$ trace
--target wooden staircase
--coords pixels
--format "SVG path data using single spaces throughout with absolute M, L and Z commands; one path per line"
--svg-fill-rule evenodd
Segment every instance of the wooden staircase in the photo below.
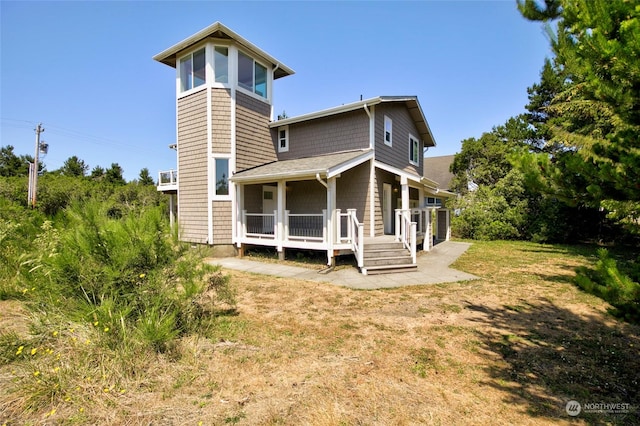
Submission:
M 413 262 L 410 251 L 403 246 L 402 242 L 396 242 L 393 238 L 383 237 L 375 237 L 377 238 L 366 239 L 364 243 L 364 249 L 363 254 L 364 260 L 364 264 L 360 271 L 364 274 L 368 275 L 414 271 L 417 269 L 417 265 Z

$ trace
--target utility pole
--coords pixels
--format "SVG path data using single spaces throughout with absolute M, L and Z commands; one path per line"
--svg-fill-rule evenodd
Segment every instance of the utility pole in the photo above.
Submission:
M 40 134 L 46 130 L 42 127 L 42 123 L 39 123 L 35 129 L 36 135 L 36 142 L 34 159 L 34 163 L 30 165 L 29 193 L 29 203 L 33 209 L 36 205 L 37 191 L 37 185 L 39 165 L 39 155 L 41 148 L 40 138 Z

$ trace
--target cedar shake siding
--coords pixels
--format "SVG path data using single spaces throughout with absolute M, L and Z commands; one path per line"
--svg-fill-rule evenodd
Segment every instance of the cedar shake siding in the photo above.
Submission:
M 262 210 L 263 206 L 262 199 L 262 192 L 263 184 L 255 184 L 253 185 L 246 185 L 244 188 L 244 209 L 249 213 L 263 213 Z
M 307 180 L 305 181 L 293 181 L 287 182 L 286 207 L 292 214 L 321 214 L 322 210 L 327 208 L 326 193 L 326 188 L 316 180 Z
M 213 201 L 213 236 L 214 244 L 232 244 L 232 206 L 231 201 Z
M 392 103 L 377 105 L 375 112 L 375 141 L 376 159 L 384 163 L 405 171 L 421 176 L 423 175 L 423 149 L 422 151 L 423 143 L 420 139 L 419 133 L 404 103 Z M 420 146 L 418 158 L 418 167 L 409 162 L 409 151 L 410 147 L 409 138 L 409 133 L 420 140 Z M 385 115 L 392 119 L 392 147 L 389 146 L 384 143 L 384 117 Z
M 181 240 L 196 243 L 206 243 L 208 231 L 207 209 L 208 190 L 207 185 L 208 181 L 207 126 L 207 114 L 206 89 L 185 97 L 180 98 L 177 103 L 178 129 L 177 133 L 178 143 L 178 165 L 179 173 L 178 186 L 179 226 Z
M 364 224 L 364 229 L 365 235 L 368 235 L 370 226 L 369 221 L 369 188 L 370 162 L 366 162 L 354 168 L 343 172 L 336 182 L 336 208 L 340 209 L 344 214 L 349 209 L 357 209 L 357 219 Z
M 212 152 L 220 154 L 231 154 L 231 98 L 229 89 L 211 88 L 211 95 L 212 121 Z
M 236 171 L 237 172 L 250 168 L 277 160 L 276 154 L 269 127 L 271 106 L 269 104 L 237 91 L 236 96 Z
M 360 149 L 365 149 L 369 147 L 369 118 L 363 109 L 346 113 L 289 125 L 289 152 L 278 153 L 279 160 L 285 160 L 310 157 L 332 153 Z M 277 146 L 276 139 L 278 128 L 273 128 L 274 146 Z

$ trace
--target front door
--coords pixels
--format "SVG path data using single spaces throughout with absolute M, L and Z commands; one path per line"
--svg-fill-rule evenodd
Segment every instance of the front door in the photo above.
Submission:
M 263 216 L 263 234 L 273 234 L 274 231 L 275 217 L 273 217 L 274 212 L 277 208 L 277 187 L 273 186 L 263 186 L 262 195 L 262 213 L 271 216 Z
M 383 183 L 382 211 L 383 224 L 384 228 L 384 233 L 388 235 L 393 233 L 393 216 L 392 193 L 392 188 L 391 184 Z

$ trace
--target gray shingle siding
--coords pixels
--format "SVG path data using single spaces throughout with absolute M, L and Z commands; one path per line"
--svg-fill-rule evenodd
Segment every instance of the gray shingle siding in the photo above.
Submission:
M 409 151 L 410 147 L 409 138 L 410 134 L 419 139 L 419 133 L 413 122 L 404 103 L 388 103 L 376 105 L 375 116 L 375 141 L 376 159 L 384 163 L 405 171 L 421 176 L 423 172 L 422 147 L 424 142 L 420 141 L 420 146 L 418 158 L 418 166 L 409 163 Z M 392 131 L 393 135 L 392 148 L 384 143 L 384 116 L 386 115 L 391 118 L 393 123 Z
M 277 158 L 269 126 L 271 106 L 269 104 L 259 100 L 238 91 L 236 94 L 236 171 L 239 171 L 277 160 Z
M 204 90 L 178 100 L 177 107 L 177 124 L 179 177 L 178 182 L 179 227 L 181 240 L 196 243 L 206 243 L 208 228 L 207 216 L 208 212 L 207 201 L 208 197 L 207 180 L 208 176 L 207 151 L 207 108 L 206 95 L 208 91 Z
M 213 218 L 213 244 L 232 244 L 232 208 L 231 201 L 213 201 L 212 212 Z
M 363 109 L 351 112 L 289 125 L 289 152 L 278 153 L 278 159 L 285 160 L 322 155 L 329 153 L 369 148 L 369 119 Z M 277 127 L 272 129 L 273 146 L 276 147 Z
M 231 97 L 229 89 L 212 88 L 211 93 L 212 121 L 212 153 L 231 154 Z

